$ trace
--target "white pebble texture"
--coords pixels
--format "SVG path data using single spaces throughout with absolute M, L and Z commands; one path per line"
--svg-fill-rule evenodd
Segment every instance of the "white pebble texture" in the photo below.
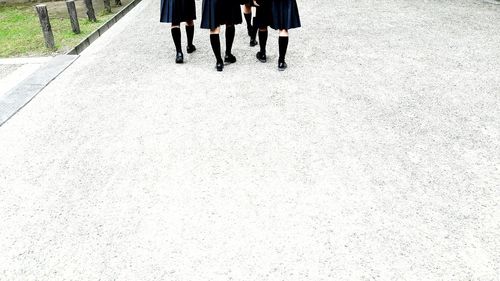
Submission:
M 174 64 L 175 55 L 168 25 L 159 24 L 159 0 L 145 0 L 87 49 L 78 60 L 0 128 L 0 280 L 158 280 L 201 281 L 330 280 L 499 280 L 500 270 L 500 6 L 477 0 L 298 0 L 304 28 L 291 31 L 287 61 L 290 67 L 283 73 L 277 71 L 277 32 L 270 32 L 267 65 L 255 60 L 256 48 L 249 47 L 244 25 L 238 26 L 234 52 L 239 61 L 217 74 L 207 31 L 197 29 L 195 41 L 198 51 L 187 56 L 185 65 Z

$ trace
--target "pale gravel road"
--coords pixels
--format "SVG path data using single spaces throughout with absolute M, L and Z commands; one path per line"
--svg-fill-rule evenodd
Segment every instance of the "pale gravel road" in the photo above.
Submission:
M 20 65 L 1 65 L 0 63 L 0 81 L 4 78 L 8 76 L 11 72 L 15 71 L 16 69 L 20 67 Z
M 90 47 L 81 57 L 0 130 L 0 280 L 312 280 L 497 280 L 500 273 L 500 50 L 500 6 L 473 0 L 416 1 L 412 0 L 299 0 L 304 27 L 292 32 L 288 60 L 290 67 L 284 74 L 276 72 L 276 37 L 270 37 L 270 64 L 258 64 L 240 25 L 234 50 L 240 62 L 216 74 L 206 31 L 196 31 L 198 51 L 182 66 L 174 65 L 169 29 L 158 23 L 158 0 L 146 0 Z

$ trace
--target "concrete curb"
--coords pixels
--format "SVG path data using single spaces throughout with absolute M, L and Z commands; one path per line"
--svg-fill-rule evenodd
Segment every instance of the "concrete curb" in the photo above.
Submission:
M 67 55 L 78 55 L 84 50 L 92 43 L 103 34 L 120 19 L 135 7 L 139 3 L 143 0 L 134 0 L 125 7 L 95 31 L 86 38 L 80 42 L 80 43 L 67 53 Z
M 26 105 L 41 91 L 62 72 L 74 62 L 79 57 L 75 55 L 61 55 L 53 58 L 38 70 L 36 71 L 8 92 L 5 96 L 0 99 L 0 126 L 1 126 Z

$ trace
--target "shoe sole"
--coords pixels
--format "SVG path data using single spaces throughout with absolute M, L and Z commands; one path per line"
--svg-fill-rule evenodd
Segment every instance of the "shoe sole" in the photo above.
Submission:
M 193 44 L 194 49 L 190 50 L 190 48 L 189 50 L 187 46 L 186 49 L 186 50 L 188 54 L 195 52 L 197 50 L 196 47 L 195 48 Z
M 176 64 L 180 64 L 184 63 L 184 57 L 183 54 L 180 58 L 180 59 L 179 61 L 177 55 L 176 58 L 175 62 Z
M 259 57 L 259 54 L 261 54 L 260 50 L 256 55 L 256 58 L 262 63 L 266 63 L 267 61 L 267 57 L 263 59 Z

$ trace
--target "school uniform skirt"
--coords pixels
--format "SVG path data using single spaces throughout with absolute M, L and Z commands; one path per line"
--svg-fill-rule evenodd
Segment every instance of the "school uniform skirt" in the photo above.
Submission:
M 232 25 L 241 24 L 242 20 L 241 9 L 239 1 L 231 0 L 203 0 L 202 13 L 201 28 L 206 29 L 215 29 L 221 25 L 228 24 Z
M 195 0 L 161 0 L 161 15 L 160 22 L 164 22 L 169 23 L 178 24 L 196 19 L 196 15 Z
M 254 6 L 253 4 L 253 0 L 240 0 L 240 3 L 241 5 Z
M 296 0 L 267 0 L 270 6 L 269 8 L 271 12 L 271 21 L 269 25 L 272 29 L 278 30 L 285 29 L 291 29 L 301 27 L 300 17 Z
M 267 0 L 269 1 L 264 1 L 258 2 L 259 6 L 256 6 L 256 13 L 254 21 L 254 25 L 258 28 L 265 28 L 271 25 L 272 23 L 271 1 Z

